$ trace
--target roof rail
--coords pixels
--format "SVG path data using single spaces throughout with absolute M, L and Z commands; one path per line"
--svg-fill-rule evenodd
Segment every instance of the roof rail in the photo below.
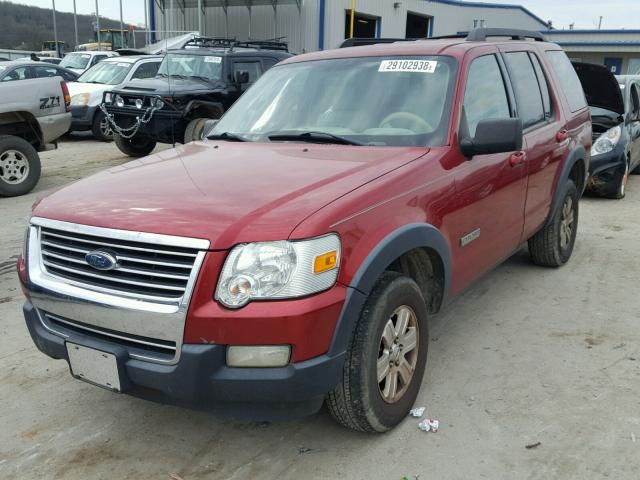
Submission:
M 419 40 L 414 38 L 373 38 L 355 37 L 344 40 L 340 45 L 339 48 L 345 48 L 359 46 L 364 46 L 378 44 L 388 43 L 403 42 L 407 42 Z
M 260 40 L 239 41 L 235 38 L 213 37 L 207 37 L 197 36 L 185 43 L 183 48 L 226 48 L 230 49 L 239 48 L 248 48 L 268 50 L 275 50 L 288 51 L 288 44 L 282 41 Z
M 512 40 L 525 40 L 526 38 L 530 38 L 536 41 L 546 41 L 540 32 L 527 30 L 504 28 L 477 28 L 470 31 L 466 37 L 466 41 L 486 41 L 487 37 L 511 37 Z

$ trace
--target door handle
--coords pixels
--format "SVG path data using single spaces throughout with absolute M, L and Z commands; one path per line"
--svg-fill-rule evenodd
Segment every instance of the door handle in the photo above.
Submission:
M 526 159 L 526 153 L 522 151 L 518 151 L 520 152 L 515 152 L 509 156 L 509 163 L 511 167 L 515 167 L 523 164 Z
M 568 135 L 568 131 L 565 129 L 563 129 L 556 133 L 556 140 L 559 144 L 560 143 L 567 139 Z

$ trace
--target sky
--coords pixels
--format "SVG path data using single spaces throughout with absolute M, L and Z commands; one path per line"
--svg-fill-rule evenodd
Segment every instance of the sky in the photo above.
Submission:
M 516 4 L 522 5 L 544 20 L 552 20 L 554 28 L 569 28 L 570 23 L 575 23 L 575 28 L 597 28 L 599 16 L 603 16 L 602 29 L 624 28 L 631 29 L 640 29 L 640 0 L 484 0 L 493 3 Z M 144 23 L 144 14 L 145 0 L 122 0 L 124 21 L 133 24 Z M 99 0 L 100 15 L 119 20 L 119 0 Z M 95 11 L 95 0 L 76 0 L 78 13 L 89 14 Z M 52 0 L 13 0 L 13 2 L 37 6 L 51 9 Z M 57 10 L 73 12 L 73 0 L 55 0 Z

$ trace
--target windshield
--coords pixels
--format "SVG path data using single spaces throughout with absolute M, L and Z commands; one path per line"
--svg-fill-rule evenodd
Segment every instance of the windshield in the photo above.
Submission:
M 236 102 L 211 132 L 214 136 L 229 132 L 248 140 L 263 141 L 287 137 L 292 140 L 295 134 L 314 133 L 303 138 L 318 140 L 320 134 L 327 138 L 331 135 L 338 136 L 355 144 L 402 146 L 436 146 L 445 144 L 457 62 L 453 58 L 441 56 L 417 57 L 371 57 L 323 60 L 288 64 L 272 68 Z
M 158 75 L 163 76 L 168 76 L 198 78 L 213 81 L 220 80 L 222 73 L 222 57 L 218 56 L 193 55 L 187 54 L 170 53 L 166 55 L 159 68 Z
M 93 83 L 115 85 L 122 83 L 131 67 L 133 63 L 125 62 L 101 62 L 91 68 L 80 76 L 77 80 L 77 82 Z
M 85 69 L 91 58 L 91 55 L 87 54 L 81 54 L 73 53 L 65 56 L 65 58 L 61 61 L 60 66 L 63 67 L 68 68 Z

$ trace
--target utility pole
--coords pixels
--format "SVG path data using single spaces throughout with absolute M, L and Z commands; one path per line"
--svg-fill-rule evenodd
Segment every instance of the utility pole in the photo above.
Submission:
M 602 24 L 603 16 L 600 16 L 599 19 L 598 30 L 601 30 Z
M 96 21 L 97 41 L 98 45 L 97 48 L 99 52 L 101 49 L 101 41 L 100 26 L 99 15 L 98 4 L 98 0 L 95 0 L 96 14 Z
M 75 37 L 75 45 L 74 49 L 77 48 L 78 44 L 79 44 L 78 35 L 77 16 L 76 9 L 76 0 L 73 0 L 74 23 Z
M 122 0 L 119 0 L 120 12 L 120 20 L 121 40 L 121 48 L 125 48 L 124 39 L 123 17 L 122 2 Z
M 355 0 L 352 0 L 351 7 L 350 26 L 350 38 L 353 38 L 354 34 L 354 30 L 355 12 Z
M 58 43 L 57 27 L 56 20 L 56 13 L 55 0 L 52 0 L 53 12 L 53 20 L 54 36 L 55 46 L 56 56 L 59 57 L 60 55 L 60 49 Z

